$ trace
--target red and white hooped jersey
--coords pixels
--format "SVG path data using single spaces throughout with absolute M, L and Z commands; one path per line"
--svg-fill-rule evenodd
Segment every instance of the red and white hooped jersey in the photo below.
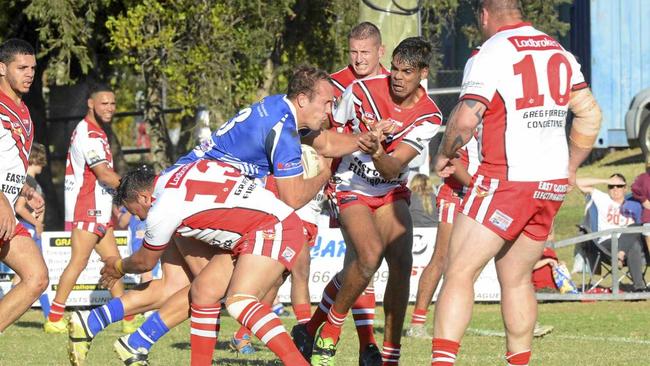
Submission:
M 568 149 L 565 133 L 566 118 L 571 91 L 587 87 L 579 65 L 574 56 L 563 48 L 556 40 L 537 30 L 527 23 L 521 23 L 502 28 L 482 45 L 480 49 L 466 64 L 460 96 L 461 100 L 476 100 L 486 105 L 488 110 L 484 114 L 481 146 L 483 159 L 478 170 L 479 174 L 497 179 L 515 181 L 541 181 L 566 178 L 568 174 Z
M 0 90 L 0 119 L 2 123 L 2 127 L 0 130 L 0 150 L 2 155 L 0 161 L 0 188 L 9 202 L 11 203 L 12 210 L 25 182 L 26 172 L 33 139 L 33 124 L 27 106 L 22 102 L 18 105 L 8 96 Z
M 442 116 L 436 104 L 429 97 L 422 87 L 423 95 L 413 107 L 405 109 L 394 104 L 390 96 L 390 75 L 382 75 L 356 81 L 346 90 L 334 114 L 334 119 L 341 124 L 347 124 L 353 133 L 357 133 L 369 130 L 362 121 L 362 115 L 365 119 L 373 121 L 388 120 L 395 124 L 395 129 L 382 144 L 387 153 L 392 153 L 398 145 L 404 143 L 415 149 L 418 154 L 422 152 L 439 129 L 442 122 Z M 390 180 L 385 180 L 375 168 L 371 156 L 362 152 L 358 151 L 342 158 L 335 175 L 336 191 L 350 191 L 370 196 L 383 196 L 391 190 L 400 186 L 405 186 L 407 181 L 408 167 L 404 168 L 397 178 Z
M 83 119 L 76 127 L 71 136 L 71 141 L 66 160 L 65 185 L 65 222 L 72 222 L 81 221 L 86 222 L 109 223 L 111 218 L 112 210 L 112 197 L 107 187 L 98 180 L 91 168 L 100 164 L 106 163 L 109 167 L 113 169 L 113 161 L 107 136 L 101 127 Z
M 259 179 L 254 179 L 241 175 L 240 171 L 225 163 L 215 160 L 200 159 L 194 162 L 182 165 L 160 175 L 156 180 L 153 194 L 154 202 L 148 213 L 146 220 L 146 230 L 143 246 L 153 250 L 160 250 L 165 248 L 175 233 L 187 237 L 192 237 L 225 250 L 234 250 L 243 235 L 269 225 L 280 222 L 293 213 L 293 209 L 275 197 L 273 193 L 262 186 Z

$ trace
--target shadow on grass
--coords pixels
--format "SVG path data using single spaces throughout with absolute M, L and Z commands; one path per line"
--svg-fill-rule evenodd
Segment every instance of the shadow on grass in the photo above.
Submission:
M 616 166 L 629 164 L 644 163 L 645 163 L 645 159 L 643 154 L 642 153 L 640 154 L 634 155 L 613 161 L 603 165 L 604 166 Z
M 19 321 L 15 323 L 14 326 L 22 328 L 32 328 L 39 329 L 43 327 L 43 323 L 42 322 L 28 321 Z
M 254 366 L 261 365 L 281 365 L 281 362 L 276 360 L 257 360 L 253 359 L 235 358 L 221 358 L 217 360 L 213 360 L 213 365 L 256 365 Z
M 188 342 L 176 342 L 171 345 L 171 347 L 176 349 L 183 350 L 190 350 L 190 343 Z M 229 345 L 227 341 L 219 341 L 214 349 L 219 350 L 230 350 Z

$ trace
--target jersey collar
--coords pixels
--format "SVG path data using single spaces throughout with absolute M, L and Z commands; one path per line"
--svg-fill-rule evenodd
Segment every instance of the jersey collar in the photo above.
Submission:
M 497 31 L 497 33 L 503 31 L 519 28 L 527 26 L 531 26 L 533 25 L 529 22 L 520 22 L 518 23 L 512 24 L 500 27 Z
M 296 132 L 298 129 L 298 122 L 297 113 L 295 107 L 292 102 L 288 99 L 286 95 L 285 96 L 284 94 L 283 99 L 287 105 L 288 105 L 293 116 L 293 118 L 296 123 Z

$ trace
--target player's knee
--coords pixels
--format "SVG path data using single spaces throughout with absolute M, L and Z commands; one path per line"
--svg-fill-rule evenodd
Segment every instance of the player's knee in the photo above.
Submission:
M 225 303 L 228 313 L 234 318 L 239 320 L 240 316 L 249 305 L 253 303 L 259 302 L 258 298 L 252 295 L 242 294 L 235 294 L 227 297 Z
M 359 268 L 362 278 L 366 280 L 370 280 L 374 275 L 379 268 L 381 264 L 381 258 L 377 259 L 373 258 L 366 261 L 358 261 Z
M 22 283 L 24 283 L 30 291 L 36 298 L 42 294 L 48 287 L 49 283 L 49 278 L 47 270 L 44 268 L 36 271 L 32 273 L 27 277 L 22 279 Z

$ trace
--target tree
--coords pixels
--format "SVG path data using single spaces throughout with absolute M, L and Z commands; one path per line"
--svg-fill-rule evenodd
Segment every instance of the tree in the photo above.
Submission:
M 570 29 L 570 24 L 562 21 L 559 18 L 558 8 L 563 4 L 571 4 L 573 0 L 521 0 L 522 15 L 525 20 L 530 22 L 538 29 L 554 37 L 564 36 Z M 481 41 L 481 36 L 476 24 L 463 26 L 463 31 L 469 39 L 471 47 L 479 45 Z

